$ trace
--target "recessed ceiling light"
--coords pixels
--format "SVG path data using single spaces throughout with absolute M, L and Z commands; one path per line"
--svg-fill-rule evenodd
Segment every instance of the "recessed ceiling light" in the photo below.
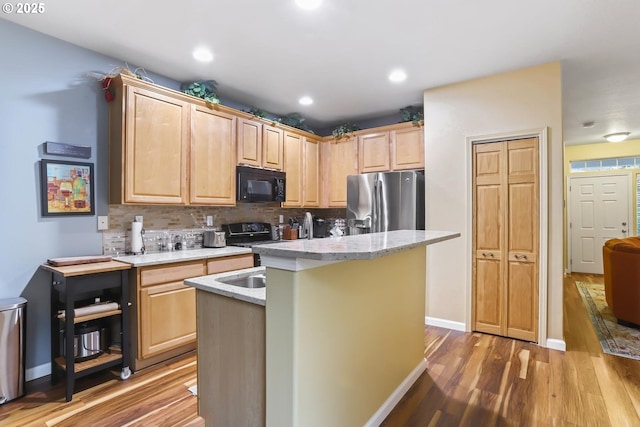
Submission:
M 304 96 L 299 99 L 299 103 L 302 105 L 306 105 L 304 106 L 310 105 L 313 103 L 313 99 L 311 97 L 307 96 Z
M 199 48 L 194 49 L 193 54 L 194 59 L 201 62 L 211 62 L 213 59 L 213 55 L 209 49 L 203 47 L 199 47 Z
M 322 1 L 323 0 L 295 0 L 296 4 L 301 8 L 307 10 L 312 10 L 316 9 L 321 5 Z
M 623 141 L 629 136 L 630 132 L 618 132 L 616 133 L 608 134 L 604 136 L 605 139 L 610 142 L 619 142 Z
M 389 80 L 396 83 L 404 81 L 407 77 L 406 73 L 402 70 L 393 70 L 389 75 Z

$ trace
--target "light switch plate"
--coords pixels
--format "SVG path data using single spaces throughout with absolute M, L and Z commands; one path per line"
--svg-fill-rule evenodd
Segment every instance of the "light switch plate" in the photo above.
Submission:
M 98 216 L 98 230 L 108 230 L 108 216 Z

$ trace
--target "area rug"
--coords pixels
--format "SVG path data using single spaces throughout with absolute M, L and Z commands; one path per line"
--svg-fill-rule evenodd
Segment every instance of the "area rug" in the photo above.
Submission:
M 619 325 L 607 304 L 603 284 L 599 284 L 582 282 L 575 282 L 585 305 L 590 318 L 604 352 L 608 354 L 640 360 L 640 330 Z

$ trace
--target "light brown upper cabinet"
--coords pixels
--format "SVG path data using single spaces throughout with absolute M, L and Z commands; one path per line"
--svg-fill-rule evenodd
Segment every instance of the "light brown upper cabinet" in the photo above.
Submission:
M 123 78 L 114 79 L 111 86 L 116 92 L 116 99 L 111 103 L 110 116 L 110 181 L 109 190 L 111 203 L 176 204 L 185 204 L 187 200 L 187 150 L 190 134 L 190 105 L 185 101 L 130 84 L 123 85 L 122 81 L 136 80 Z
M 236 117 L 232 115 L 200 106 L 193 105 L 191 118 L 192 126 L 190 164 L 190 204 L 225 205 L 235 205 L 236 201 L 235 186 L 236 178 L 235 169 L 236 161 L 235 157 Z
M 473 330 L 530 341 L 538 341 L 538 300 L 539 296 L 538 273 L 539 205 L 538 138 L 531 138 L 473 145 Z
M 239 117 L 237 120 L 237 158 L 238 164 L 240 164 L 257 167 L 262 167 L 262 131 L 263 125 L 261 122 Z
M 263 125 L 262 166 L 263 167 L 278 170 L 283 170 L 284 168 L 283 160 L 284 156 L 284 133 L 282 129 L 267 125 Z
M 363 173 L 416 169 L 424 168 L 424 136 L 423 128 L 407 123 L 382 128 L 375 132 L 359 134 L 358 139 L 359 171 Z
M 413 126 L 390 131 L 390 166 L 391 170 L 424 169 L 424 128 Z
M 284 170 L 286 174 L 286 199 L 282 207 L 301 207 L 303 199 L 303 183 L 303 136 L 289 132 L 284 132 Z
M 286 183 L 286 200 L 283 204 L 283 207 L 320 207 L 320 196 L 321 192 L 320 185 L 320 141 L 296 134 L 285 131 L 284 136 L 284 162 L 287 182 Z
M 211 108 L 202 101 L 177 92 L 125 76 L 118 76 L 110 83 L 116 92 L 116 99 L 110 104 L 109 185 L 110 203 L 136 204 L 211 205 L 235 205 L 235 193 L 236 117 L 218 107 Z
M 238 117 L 237 122 L 237 164 L 266 168 L 277 170 L 283 170 L 283 137 L 284 135 L 282 129 L 272 126 L 266 125 L 256 120 Z
M 377 172 L 390 170 L 390 141 L 389 132 L 378 132 L 359 135 L 358 140 L 359 168 L 361 173 Z
M 347 194 L 346 183 L 348 175 L 358 174 L 358 141 L 356 137 L 346 137 L 339 139 L 333 139 L 323 143 L 323 148 L 322 155 L 324 167 L 322 177 L 325 202 L 324 207 L 346 207 L 347 199 Z
M 321 168 L 321 146 L 320 141 L 304 137 L 303 142 L 303 207 L 319 207 L 321 202 L 321 178 L 320 174 Z

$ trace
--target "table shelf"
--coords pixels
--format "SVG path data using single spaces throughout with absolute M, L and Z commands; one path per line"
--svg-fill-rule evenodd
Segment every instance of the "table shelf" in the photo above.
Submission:
M 122 354 L 116 354 L 102 353 L 97 357 L 85 361 L 79 362 L 74 362 L 74 373 L 78 373 L 99 366 L 122 359 Z M 66 358 L 61 356 L 55 358 L 55 361 L 58 366 L 66 371 L 67 367 Z
M 77 316 L 73 318 L 75 324 L 86 322 L 93 320 L 104 318 L 116 315 L 120 315 L 122 312 L 121 308 L 116 310 L 111 310 L 103 312 L 88 314 L 89 315 Z M 62 321 L 66 321 L 66 317 L 62 314 L 57 314 L 57 318 Z

